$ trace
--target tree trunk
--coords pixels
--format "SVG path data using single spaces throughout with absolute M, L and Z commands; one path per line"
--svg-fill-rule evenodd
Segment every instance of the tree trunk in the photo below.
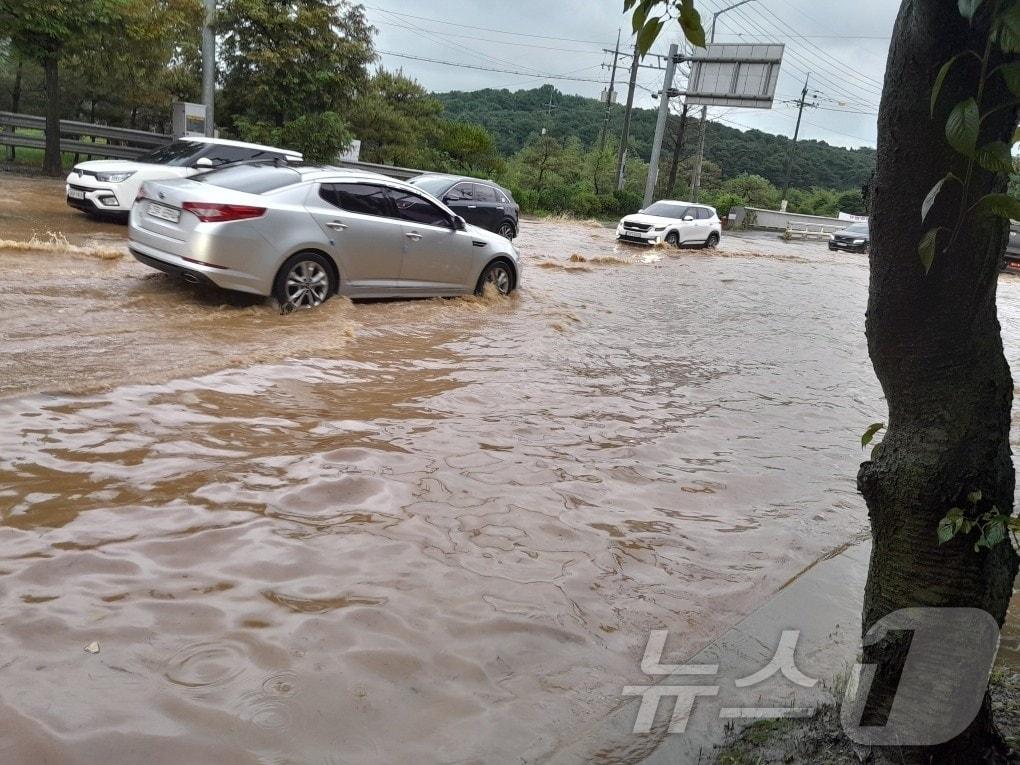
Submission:
M 60 147 L 60 93 L 58 75 L 58 58 L 56 54 L 51 54 L 44 59 L 46 103 L 45 114 L 46 119 L 45 136 L 45 150 L 43 166 L 43 172 L 48 175 L 57 176 L 62 175 L 62 163 Z
M 989 31 L 986 3 L 971 27 L 950 0 L 903 0 L 891 45 L 878 123 L 878 149 L 871 222 L 870 290 L 866 325 L 870 357 L 888 402 L 888 428 L 883 441 L 859 470 L 858 485 L 868 507 L 874 544 L 862 612 L 864 632 L 887 614 L 908 607 L 971 607 L 985 610 L 1003 624 L 1017 570 L 1017 557 L 1009 541 L 975 553 L 976 532 L 939 546 L 936 527 L 952 506 L 965 508 L 967 494 L 979 490 L 984 494 L 978 510 L 1013 511 L 1014 477 L 1009 438 L 1013 384 L 1003 350 L 995 302 L 998 272 L 1007 237 L 1006 222 L 969 216 L 953 246 L 944 252 L 949 236 L 941 237 L 931 271 L 925 275 L 917 249 L 924 232 L 937 224 L 953 229 L 960 209 L 959 185 L 941 195 L 923 226 L 920 211 L 928 190 L 950 171 L 963 178 L 967 162 L 947 145 L 943 125 L 954 104 L 977 93 L 977 69 L 959 66 L 945 83 L 933 120 L 929 115 L 931 87 L 941 65 L 963 49 L 984 51 Z M 967 730 L 944 745 L 884 750 L 881 755 L 897 762 L 976 762 L 997 757 L 1003 749 L 991 723 L 987 692 L 984 707 Z M 864 663 L 878 666 L 870 700 L 891 704 L 910 637 L 893 632 L 889 638 L 864 650 Z M 979 145 L 992 140 L 1011 141 L 1017 111 L 1005 108 L 983 124 Z M 976 167 L 970 199 L 1004 190 L 1004 181 Z

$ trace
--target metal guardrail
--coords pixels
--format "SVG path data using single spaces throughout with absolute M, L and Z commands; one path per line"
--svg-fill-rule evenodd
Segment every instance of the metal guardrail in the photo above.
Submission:
M 170 142 L 173 136 L 132 129 L 97 125 L 89 123 L 66 120 L 60 120 L 61 144 L 61 152 L 89 155 L 87 156 L 131 159 Z M 45 131 L 45 117 L 0 111 L 0 146 L 9 146 L 40 149 L 45 149 L 45 137 L 17 135 L 16 128 Z M 99 143 L 94 139 L 104 139 L 106 143 Z M 92 141 L 81 140 L 92 137 Z
M 173 136 L 125 128 L 105 126 L 61 119 L 61 151 L 95 157 L 104 157 L 122 159 L 132 159 L 152 149 L 172 142 Z M 15 128 L 39 130 L 45 133 L 45 117 L 0 111 L 0 146 L 9 146 L 40 149 L 45 149 L 45 137 L 18 135 Z M 399 179 L 406 180 L 422 174 L 422 170 L 349 160 L 336 162 L 336 166 L 373 172 Z M 83 140 L 84 137 L 105 139 L 116 143 L 99 143 Z
M 787 221 L 786 229 L 783 234 L 783 238 L 788 241 L 795 237 L 799 237 L 804 239 L 817 237 L 818 238 L 825 238 L 841 229 L 836 227 L 820 225 L 814 226 L 810 224 L 796 223 L 793 221 Z M 795 225 L 801 225 L 803 228 L 796 228 Z

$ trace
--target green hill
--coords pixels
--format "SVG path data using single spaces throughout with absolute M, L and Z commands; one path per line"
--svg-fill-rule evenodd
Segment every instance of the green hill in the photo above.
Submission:
M 448 118 L 483 124 L 493 135 L 502 154 L 507 157 L 520 150 L 531 136 L 538 134 L 544 126 L 553 137 L 564 139 L 576 136 L 586 148 L 597 142 L 605 113 L 604 105 L 595 99 L 562 94 L 549 84 L 537 89 L 516 91 L 486 89 L 468 92 L 456 91 L 434 95 L 443 103 Z M 721 166 L 724 180 L 746 173 L 760 175 L 781 187 L 784 181 L 785 163 L 790 139 L 756 130 L 744 131 L 709 121 L 705 157 Z M 820 187 L 842 189 L 858 188 L 866 182 L 874 167 L 875 150 L 868 148 L 850 150 L 814 140 L 803 140 L 798 143 L 797 158 L 792 177 L 792 186 L 801 188 Z M 631 146 L 645 161 L 649 159 L 656 118 L 656 110 L 636 108 L 631 123 Z M 611 110 L 610 135 L 620 135 L 624 108 L 618 104 Z M 690 156 L 696 150 L 697 122 L 691 121 L 683 156 Z M 666 136 L 675 135 L 676 123 L 671 121 Z M 672 138 L 667 136 L 666 147 L 671 147 Z M 551 99 L 555 108 L 548 108 Z

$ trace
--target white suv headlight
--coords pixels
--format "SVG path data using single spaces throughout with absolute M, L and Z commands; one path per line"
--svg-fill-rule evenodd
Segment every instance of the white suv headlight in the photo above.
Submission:
M 96 174 L 97 180 L 101 182 L 118 183 L 123 181 L 135 174 L 135 171 L 121 171 L 119 172 L 112 172 L 106 173 L 100 172 Z

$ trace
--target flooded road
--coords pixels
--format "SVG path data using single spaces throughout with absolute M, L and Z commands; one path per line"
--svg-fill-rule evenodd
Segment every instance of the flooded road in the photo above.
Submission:
M 2 762 L 108 762 L 135 759 L 165 763 L 529 762 L 550 760 L 621 702 L 622 686 L 645 680 L 638 665 L 650 629 L 669 629 L 678 653 L 693 654 L 815 559 L 868 528 L 855 483 L 861 431 L 885 413 L 863 341 L 866 258 L 768 238 L 727 238 L 717 252 L 619 248 L 608 229 L 577 223 L 525 222 L 518 244 L 526 259 L 525 287 L 512 298 L 328 304 L 318 311 L 281 316 L 266 302 L 189 288 L 110 251 L 123 247 L 124 228 L 85 222 L 68 210 L 67 249 L 0 250 L 0 513 L 0 705 Z M 1008 356 L 1016 369 L 1020 352 L 1020 279 L 1002 279 L 1000 301 Z M 3 212 L 0 240 L 23 241 L 50 230 Z

